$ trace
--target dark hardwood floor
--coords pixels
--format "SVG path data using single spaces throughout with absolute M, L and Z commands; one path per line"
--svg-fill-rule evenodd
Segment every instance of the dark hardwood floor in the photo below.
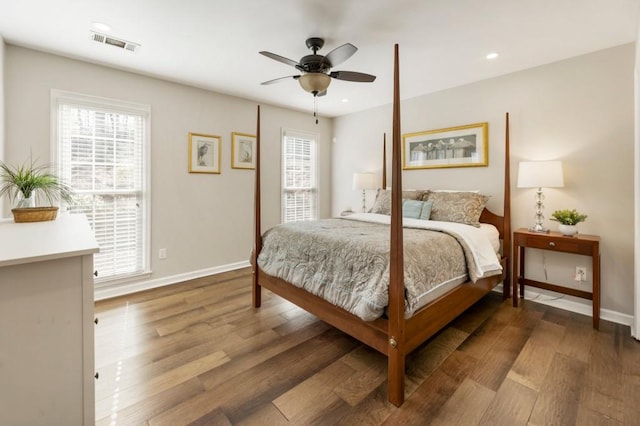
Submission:
M 100 376 L 96 383 L 96 425 L 252 425 L 321 424 L 365 425 L 389 424 L 488 425 L 640 425 L 640 343 L 630 337 L 629 327 L 602 321 L 600 331 L 593 331 L 590 318 L 527 301 L 516 309 L 498 294 L 490 294 L 415 351 L 406 362 L 406 402 L 398 409 L 386 401 L 386 358 L 268 291 L 263 291 L 263 308 L 251 308 L 250 269 L 236 271 L 96 303 L 96 368 Z

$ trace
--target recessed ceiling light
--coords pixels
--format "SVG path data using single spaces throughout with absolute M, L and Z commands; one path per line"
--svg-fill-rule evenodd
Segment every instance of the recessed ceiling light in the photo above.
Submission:
M 107 32 L 111 30 L 111 28 L 108 24 L 101 22 L 94 21 L 96 22 L 92 22 L 92 26 L 97 29 L 104 32 Z
M 340 101 L 344 103 L 350 102 L 348 101 L 350 100 L 345 98 Z
M 493 59 L 497 58 L 500 55 L 496 52 L 493 52 L 486 55 L 486 59 L 490 60 Z

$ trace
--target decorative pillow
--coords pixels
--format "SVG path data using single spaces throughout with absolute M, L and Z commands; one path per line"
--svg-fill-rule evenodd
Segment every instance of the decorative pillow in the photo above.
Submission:
M 391 195 L 392 191 L 385 189 L 378 189 L 377 193 L 376 198 L 372 207 L 369 211 L 369 213 L 375 213 L 389 215 L 391 214 Z M 417 200 L 424 199 L 423 194 L 427 191 L 411 190 L 403 191 L 402 199 Z
M 404 199 L 402 206 L 402 216 L 406 218 L 412 218 L 416 219 L 420 218 L 424 203 L 423 201 Z
M 433 202 L 431 201 L 423 201 L 423 204 L 419 219 L 424 220 L 429 220 L 430 218 Z
M 425 220 L 429 220 L 432 205 L 432 201 L 423 201 L 415 200 L 403 199 L 402 209 L 402 213 L 403 217 L 408 218 L 418 219 Z
M 479 219 L 489 197 L 475 193 L 469 192 L 429 192 L 427 200 L 433 202 L 430 220 L 453 222 L 461 223 L 479 227 Z

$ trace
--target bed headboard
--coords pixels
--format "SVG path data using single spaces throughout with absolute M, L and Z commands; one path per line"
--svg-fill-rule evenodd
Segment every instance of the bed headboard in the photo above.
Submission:
M 504 221 L 504 217 L 495 214 L 485 208 L 482 212 L 479 221 L 483 223 L 491 224 L 497 228 L 501 239 L 504 239 L 505 230 Z

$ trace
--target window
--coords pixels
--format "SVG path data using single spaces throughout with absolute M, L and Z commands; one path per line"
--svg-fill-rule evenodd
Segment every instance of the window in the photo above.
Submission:
M 283 133 L 283 172 L 282 187 L 283 191 L 282 202 L 282 222 L 289 222 L 303 220 L 312 220 L 317 218 L 317 201 L 318 197 L 317 182 L 316 143 L 317 135 L 307 134 L 286 130 Z
M 52 106 L 55 152 L 54 162 L 63 181 L 71 186 L 76 194 L 77 202 L 67 208 L 72 213 L 82 213 L 87 216 L 100 247 L 100 252 L 94 255 L 94 267 L 98 273 L 96 283 L 121 280 L 149 272 L 148 260 L 149 234 L 149 183 L 147 172 L 150 108 L 147 106 L 57 91 L 52 92 Z

